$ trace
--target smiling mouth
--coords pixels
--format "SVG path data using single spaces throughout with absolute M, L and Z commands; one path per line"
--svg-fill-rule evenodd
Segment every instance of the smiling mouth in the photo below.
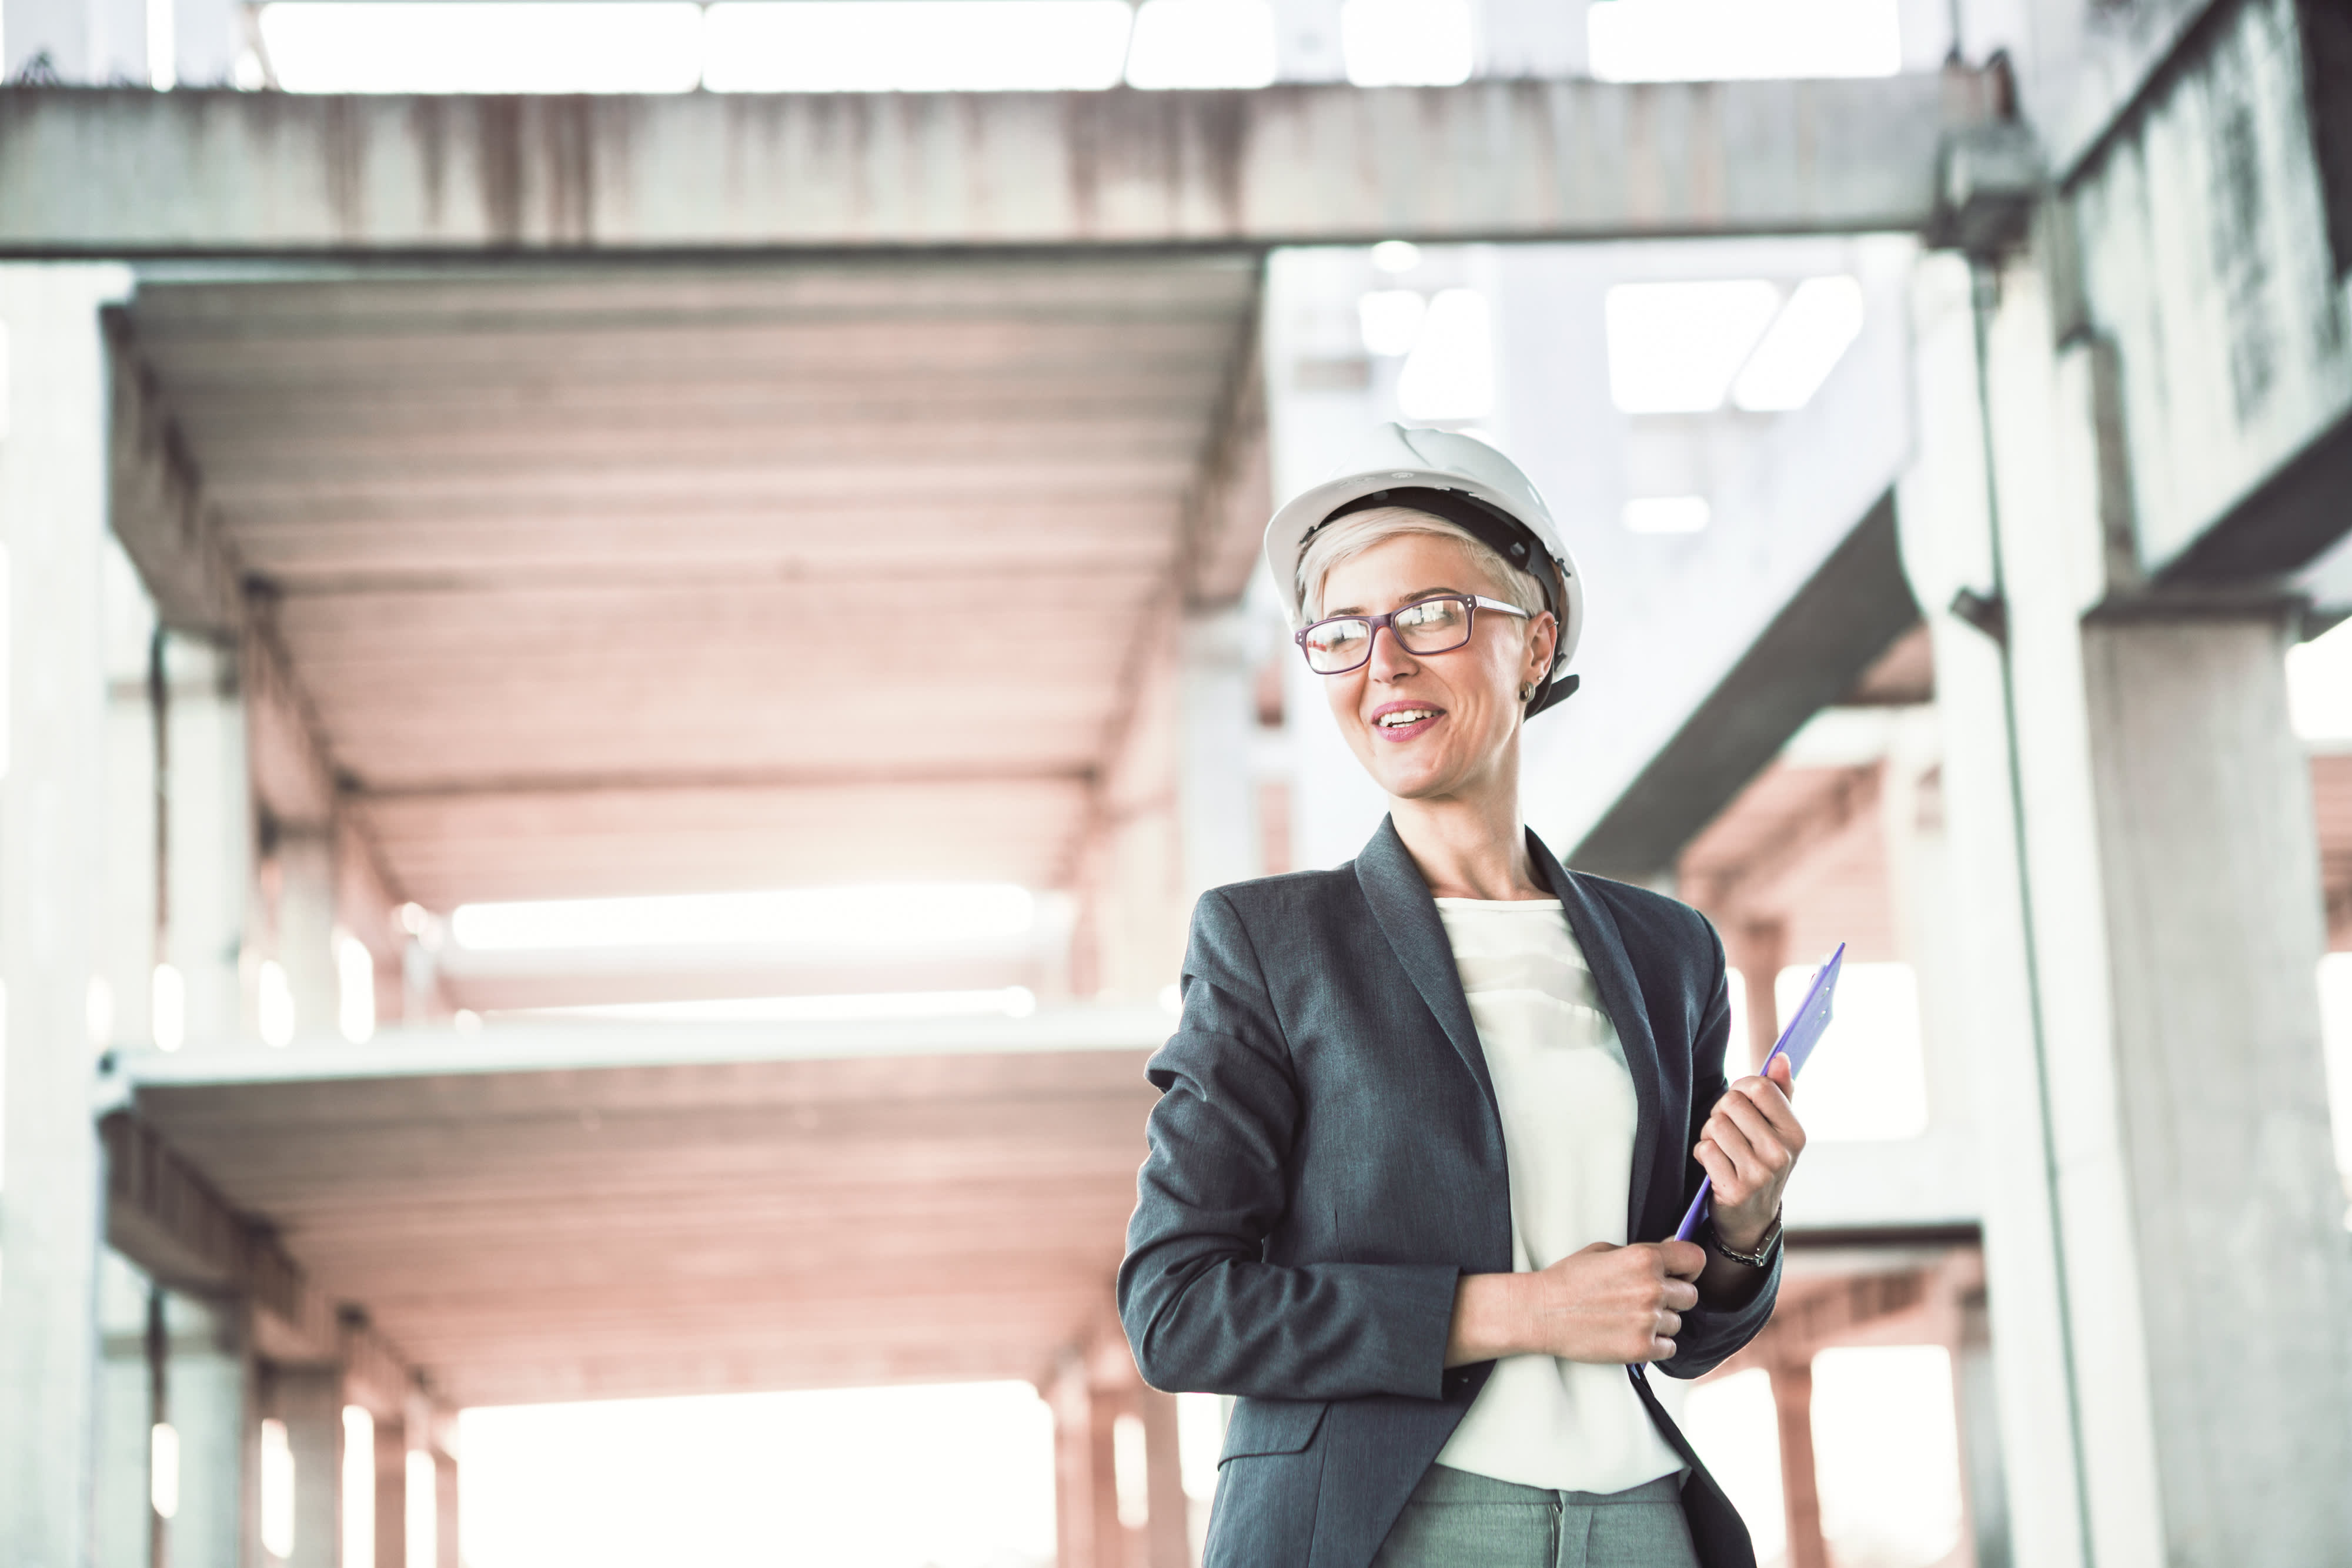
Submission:
M 1431 707 L 1409 707 L 1391 710 L 1379 716 L 1373 722 L 1376 727 L 1391 730 L 1406 728 L 1436 718 L 1441 711 Z

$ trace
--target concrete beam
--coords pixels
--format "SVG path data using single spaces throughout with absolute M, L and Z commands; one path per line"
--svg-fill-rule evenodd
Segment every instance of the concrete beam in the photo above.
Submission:
M 1289 85 L 1254 91 L 515 98 L 387 97 L 6 89 L 0 91 L 0 255 L 147 256 L 506 251 L 769 251 L 825 247 L 1013 246 L 1515 238 L 1923 230 L 1936 215 L 1938 155 L 1946 132 L 1996 118 L 1994 75 L 1963 69 L 1871 80 L 1620 85 L 1582 80 L 1490 81 L 1432 89 Z
M 382 1030 L 366 1045 L 300 1039 L 283 1051 L 254 1045 L 175 1053 L 125 1052 L 112 1060 L 113 1082 L 121 1093 L 151 1086 L 316 1082 L 543 1071 L 686 1063 L 1045 1054 L 1155 1050 L 1166 1040 L 1174 1021 L 1155 1005 L 1050 1008 L 1026 1019 L 953 1018 L 797 1023 L 542 1023 L 494 1025 L 477 1033 L 411 1027 Z
M 255 1350 L 272 1363 L 306 1366 L 342 1364 L 349 1400 L 376 1410 L 400 1410 L 418 1381 L 404 1357 L 376 1332 L 341 1312 L 271 1236 L 240 1218 L 197 1172 L 133 1116 L 117 1112 L 100 1124 L 107 1155 L 106 1231 L 107 1242 L 163 1285 L 208 1296 L 239 1296 L 248 1307 Z
M 1639 880 L 1670 869 L 1684 845 L 1720 811 L 1813 715 L 1848 691 L 1879 656 L 1918 621 L 1919 612 L 1903 573 L 1896 539 L 1895 499 L 1891 493 L 1868 513 L 1786 606 L 1568 857 L 1578 868 Z
M 2053 328 L 2064 340 L 2098 345 L 2091 382 L 2108 551 L 2128 559 L 2114 587 L 2129 594 L 2141 575 L 2172 588 L 2240 584 L 2294 571 L 2318 559 L 2352 524 L 2340 498 L 2352 474 L 2352 334 L 2345 330 L 2341 286 L 2352 191 L 2342 161 L 2352 145 L 2352 110 L 2342 85 L 2323 75 L 2352 44 L 2333 8 L 2283 0 L 2233 0 L 2207 7 L 2065 181 L 2040 249 L 2052 264 Z

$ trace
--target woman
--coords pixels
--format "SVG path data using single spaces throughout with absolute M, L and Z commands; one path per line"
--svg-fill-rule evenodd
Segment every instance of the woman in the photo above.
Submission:
M 1181 1027 L 1148 1069 L 1160 1091 L 1118 1287 L 1121 1315 L 1142 1375 L 1159 1388 L 1236 1395 L 1206 1547 L 1210 1568 L 1753 1567 L 1745 1529 L 1650 1390 L 1644 1365 L 1686 1379 L 1720 1364 L 1764 1325 L 1778 1286 L 1780 1195 L 1803 1141 L 1785 1074 L 1723 1082 L 1728 1018 L 1723 949 L 1702 915 L 1660 894 L 1567 872 L 1522 824 L 1517 796 L 1520 726 L 1575 686 L 1562 671 L 1581 626 L 1580 584 L 1533 486 L 1501 454 L 1468 437 L 1387 426 L 1361 469 L 1299 497 L 1268 528 L 1266 552 L 1343 734 L 1391 800 L 1391 817 L 1350 865 L 1218 888 L 1199 901 L 1183 973 Z M 1700 1244 L 1669 1239 L 1704 1173 L 1716 1184 Z

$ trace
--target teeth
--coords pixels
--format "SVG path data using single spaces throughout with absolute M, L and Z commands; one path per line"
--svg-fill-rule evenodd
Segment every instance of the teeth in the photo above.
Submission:
M 1393 711 L 1381 716 L 1378 721 L 1381 726 L 1386 727 L 1400 727 L 1434 716 L 1434 710 L 1416 708 Z

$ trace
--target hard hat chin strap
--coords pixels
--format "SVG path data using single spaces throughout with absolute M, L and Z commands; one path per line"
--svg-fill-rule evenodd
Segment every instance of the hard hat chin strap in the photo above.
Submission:
M 1559 704 L 1575 693 L 1580 687 L 1580 675 L 1570 674 L 1552 679 L 1537 696 L 1523 716 L 1530 718 Z

